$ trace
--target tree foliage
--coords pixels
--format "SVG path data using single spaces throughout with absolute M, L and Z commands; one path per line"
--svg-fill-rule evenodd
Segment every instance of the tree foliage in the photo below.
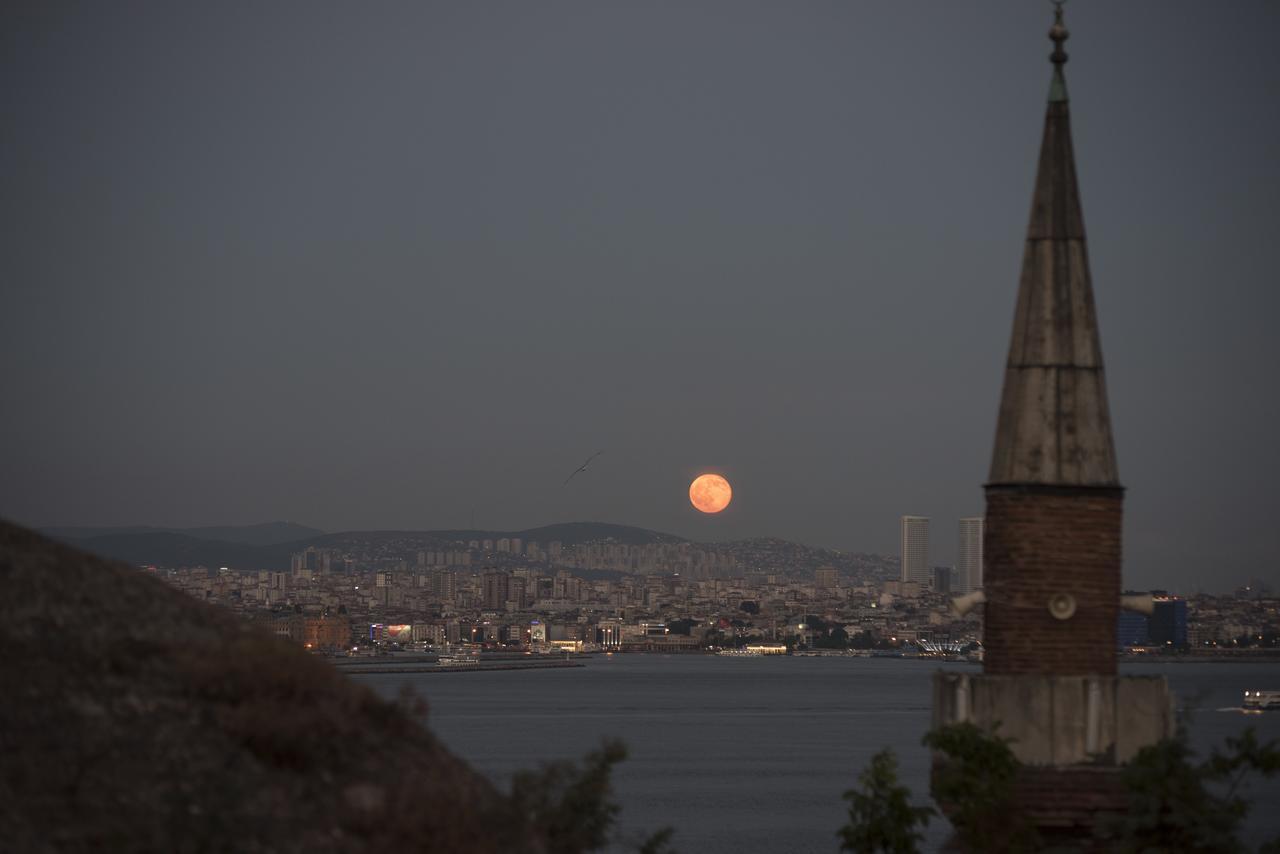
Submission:
M 626 746 L 620 740 L 606 740 L 599 749 L 589 752 L 581 762 L 563 761 L 545 763 L 537 769 L 517 772 L 512 778 L 511 801 L 522 817 L 546 843 L 547 850 L 556 854 L 574 854 L 602 850 L 612 842 L 616 820 L 621 808 L 614 798 L 611 779 L 613 767 L 625 759 L 627 754 Z M 664 827 L 635 846 L 644 854 L 668 854 L 672 830 Z
M 1251 773 L 1270 778 L 1280 774 L 1280 739 L 1261 743 L 1251 727 L 1200 762 L 1195 757 L 1183 728 L 1175 737 L 1144 748 L 1120 773 L 1129 800 L 1126 811 L 1101 825 L 1094 840 L 1099 849 L 1130 854 L 1177 851 L 1198 854 L 1226 854 L 1248 850 L 1238 835 L 1250 807 L 1240 788 Z M 1019 764 L 1009 746 L 1010 741 L 967 722 L 938 729 L 927 734 L 923 743 L 947 758 L 936 770 L 931 792 L 955 827 L 955 844 L 961 851 L 1040 851 L 1042 842 L 1031 823 L 1018 812 L 1014 800 Z M 858 780 L 862 786 L 843 795 L 850 802 L 849 823 L 839 831 L 845 852 L 914 852 L 922 838 L 918 831 L 935 812 L 927 807 L 911 807 L 909 789 L 897 784 L 895 757 L 887 750 L 877 754 Z M 1262 847 L 1261 854 L 1280 854 L 1280 839 Z
M 1019 763 L 1009 746 L 1011 741 L 967 722 L 931 730 L 924 738 L 924 744 L 948 758 L 939 767 L 933 780 L 932 795 L 943 806 L 956 831 L 957 839 L 966 851 L 1036 851 L 1039 844 L 1033 825 L 1014 810 L 1013 800 Z
M 864 630 L 848 638 L 848 647 L 855 649 L 872 649 L 876 644 L 876 638 L 868 631 Z
M 873 756 L 870 766 L 859 775 L 859 787 L 845 792 L 843 796 L 849 803 L 849 822 L 838 831 L 842 850 L 864 854 L 914 854 L 923 838 L 916 827 L 923 828 L 935 813 L 932 808 L 911 806 L 910 791 L 897 780 L 897 759 L 891 750 L 884 749 Z
M 613 766 L 625 759 L 627 752 L 620 740 L 605 741 L 600 749 L 588 753 L 582 762 L 564 761 L 544 763 L 537 771 L 518 771 L 512 779 L 512 799 L 516 807 L 547 841 L 550 850 L 561 852 L 585 852 L 602 848 L 609 840 L 609 832 L 621 808 L 614 799 L 610 777 Z
M 821 634 L 814 638 L 813 645 L 818 648 L 837 649 L 844 649 L 848 647 L 848 633 L 840 626 L 835 626 L 829 630 L 826 634 Z
M 1131 801 L 1125 813 L 1101 828 L 1109 849 L 1122 852 L 1179 851 L 1214 854 L 1246 850 L 1238 835 L 1241 823 L 1249 812 L 1249 802 L 1239 794 L 1240 786 L 1251 772 L 1268 778 L 1280 773 L 1280 741 L 1260 742 L 1251 726 L 1239 738 L 1227 738 L 1225 751 L 1215 750 L 1207 760 L 1196 761 L 1184 728 L 1176 736 L 1142 749 L 1123 771 L 1123 780 Z M 1280 850 L 1280 839 L 1264 850 Z

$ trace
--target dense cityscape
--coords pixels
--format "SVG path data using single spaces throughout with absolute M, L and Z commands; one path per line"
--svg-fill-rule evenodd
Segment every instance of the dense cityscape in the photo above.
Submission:
M 928 561 L 928 519 L 908 515 L 901 520 L 903 557 L 833 552 L 768 538 L 715 545 L 668 541 L 625 543 L 609 537 L 575 543 L 527 541 L 515 535 L 444 541 L 427 534 L 345 534 L 337 545 L 308 546 L 292 553 L 289 571 L 207 566 L 148 566 L 144 569 L 198 599 L 220 604 L 317 652 L 350 656 L 398 650 L 641 651 L 839 652 L 884 655 L 981 657 L 981 607 L 958 615 L 951 599 L 981 588 L 981 518 L 960 520 L 958 566 L 931 566 Z M 1174 654 L 1253 656 L 1276 650 L 1280 602 L 1265 586 L 1255 584 L 1226 595 L 1175 596 L 1156 590 L 1153 614 L 1121 613 L 1117 642 L 1133 655 Z

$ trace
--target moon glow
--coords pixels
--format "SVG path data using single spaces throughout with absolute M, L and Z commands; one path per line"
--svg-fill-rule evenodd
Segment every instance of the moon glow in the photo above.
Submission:
M 697 510 L 707 514 L 715 514 L 725 509 L 729 504 L 732 498 L 732 490 L 728 481 L 722 476 L 715 474 L 702 474 L 693 481 L 689 489 L 689 497 L 692 504 Z

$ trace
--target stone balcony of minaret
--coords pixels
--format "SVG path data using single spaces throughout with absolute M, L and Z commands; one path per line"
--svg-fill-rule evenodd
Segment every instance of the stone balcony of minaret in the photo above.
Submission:
M 1021 763 L 1034 766 L 1115 765 L 1126 763 L 1143 748 L 1173 735 L 1176 728 L 1174 698 L 1163 676 L 1105 676 L 989 675 L 938 671 L 933 682 L 933 728 L 968 722 L 1011 740 L 1010 748 Z

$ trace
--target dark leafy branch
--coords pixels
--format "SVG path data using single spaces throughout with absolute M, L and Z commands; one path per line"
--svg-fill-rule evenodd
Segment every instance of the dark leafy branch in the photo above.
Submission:
M 859 777 L 859 787 L 845 792 L 843 797 L 849 801 L 849 822 L 838 831 L 842 850 L 862 854 L 913 854 L 924 837 L 916 828 L 923 828 L 936 813 L 931 807 L 918 807 L 911 805 L 909 789 L 897 783 L 897 761 L 892 751 L 885 749 L 874 755 L 869 766 Z
M 627 749 L 620 740 L 606 740 L 600 748 L 587 754 L 581 762 L 561 761 L 545 763 L 538 770 L 517 772 L 513 777 L 511 791 L 512 802 L 521 817 L 545 843 L 547 850 L 556 854 L 576 854 L 600 850 L 615 841 L 613 834 L 621 808 L 614 798 L 611 778 L 614 766 L 626 759 Z M 672 830 L 664 827 L 641 842 L 637 847 L 642 854 L 674 854 L 669 847 Z

